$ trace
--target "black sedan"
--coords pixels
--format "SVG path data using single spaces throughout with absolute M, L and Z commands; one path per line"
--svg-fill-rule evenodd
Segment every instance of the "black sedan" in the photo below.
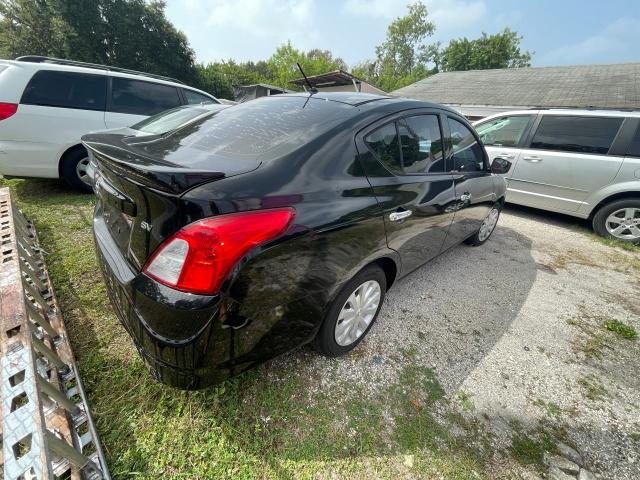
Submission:
M 388 289 L 400 278 L 461 241 L 478 246 L 489 238 L 498 221 L 506 190 L 503 178 L 492 172 L 484 148 L 470 124 L 454 111 L 436 104 L 369 94 L 325 93 L 270 96 L 211 113 L 161 135 L 128 135 L 124 132 L 89 134 L 82 139 L 97 164 L 94 178 L 97 200 L 93 226 L 99 260 L 114 308 L 154 376 L 165 383 L 184 389 L 203 388 L 308 342 L 328 356 L 344 355 L 361 341 L 375 321 Z M 493 165 L 495 173 L 504 173 L 511 164 L 498 158 Z

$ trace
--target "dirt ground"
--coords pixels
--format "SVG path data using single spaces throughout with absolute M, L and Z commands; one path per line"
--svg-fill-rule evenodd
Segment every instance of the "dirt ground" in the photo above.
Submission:
M 358 385 L 371 397 L 398 379 L 398 372 L 409 362 L 433 369 L 453 408 L 476 426 L 478 434 L 490 444 L 492 470 L 497 478 L 577 478 L 578 470 L 569 475 L 572 467 L 559 470 L 555 465 L 570 456 L 583 469 L 580 478 L 640 479 L 640 342 L 607 328 L 620 322 L 640 331 L 640 251 L 628 251 L 602 243 L 575 220 L 535 210 L 507 207 L 491 240 L 481 247 L 458 246 L 397 283 L 389 293 L 379 320 L 363 343 L 349 356 L 332 361 L 310 353 L 302 368 L 308 369 L 310 378 L 321 378 L 316 389 L 329 393 L 345 381 Z M 300 352 L 275 361 L 277 370 L 299 360 Z

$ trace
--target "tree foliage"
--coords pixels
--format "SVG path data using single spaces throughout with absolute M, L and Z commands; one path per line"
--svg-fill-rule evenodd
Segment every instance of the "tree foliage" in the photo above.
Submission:
M 420 1 L 407 6 L 407 14 L 393 20 L 388 27 L 386 37 L 382 44 L 376 47 L 376 59 L 363 61 L 355 66 L 352 73 L 357 76 L 387 91 L 391 91 L 411 83 L 428 75 L 429 70 L 426 64 L 424 52 L 427 47 L 424 43 L 425 39 L 433 34 L 436 26 L 428 20 L 428 12 L 426 6 Z
M 23 55 L 44 55 L 134 69 L 178 78 L 188 82 L 194 81 L 197 74 L 194 62 L 194 54 L 185 35 L 177 30 L 165 16 L 165 2 L 158 0 L 145 1 L 141 0 L 0 0 L 0 56 L 12 58 Z
M 266 83 L 289 89 L 295 89 L 288 81 L 302 77 L 295 63 L 300 63 L 307 77 L 338 69 L 347 70 L 345 62 L 340 58 L 335 58 L 329 50 L 314 49 L 304 52 L 297 49 L 289 42 L 279 46 L 267 61 L 237 63 L 232 60 L 213 62 L 197 66 L 199 77 L 198 87 L 222 98 L 233 98 L 233 86 L 260 83 Z
M 449 44 L 444 49 L 432 53 L 435 63 L 441 70 L 446 71 L 486 69 L 528 67 L 532 56 L 532 52 L 526 51 L 522 52 L 520 48 L 522 37 L 506 27 L 502 32 L 490 36 L 483 32 L 480 38 L 473 40 L 465 38 L 451 40 Z

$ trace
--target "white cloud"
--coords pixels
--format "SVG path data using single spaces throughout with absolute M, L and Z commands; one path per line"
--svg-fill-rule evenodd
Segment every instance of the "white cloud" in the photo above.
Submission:
M 624 17 L 609 24 L 603 30 L 592 35 L 581 41 L 572 44 L 561 46 L 536 59 L 536 65 L 542 66 L 547 65 L 560 65 L 594 63 L 614 63 L 627 61 L 631 58 L 637 58 L 637 46 L 640 42 L 640 18 Z
M 221 26 L 249 32 L 255 35 L 268 36 L 279 33 L 285 30 L 307 30 L 312 24 L 315 5 L 314 0 L 286 0 L 282 1 L 274 0 L 218 0 L 205 2 L 208 6 L 207 24 L 213 26 Z
M 459 31 L 482 22 L 486 14 L 487 8 L 484 0 L 426 0 L 425 4 L 429 13 L 429 19 L 435 23 L 437 31 Z M 352 14 L 365 15 L 378 18 L 392 19 L 405 14 L 409 0 L 402 1 L 394 0 L 347 0 L 344 6 L 345 11 Z

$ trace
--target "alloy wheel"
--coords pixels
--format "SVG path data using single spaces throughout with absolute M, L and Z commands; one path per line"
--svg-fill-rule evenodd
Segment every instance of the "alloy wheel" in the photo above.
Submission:
M 89 157 L 85 157 L 78 161 L 76 168 L 76 173 L 79 179 L 85 184 L 90 185 L 89 177 L 87 171 L 89 163 Z
M 357 287 L 348 298 L 341 310 L 338 317 L 335 328 L 335 339 L 337 344 L 344 347 L 352 344 L 358 340 L 365 332 L 373 320 L 377 312 L 381 297 L 381 288 L 379 283 L 374 280 L 369 280 Z
M 627 207 L 612 212 L 607 218 L 605 222 L 605 226 L 609 234 L 616 238 L 627 241 L 631 240 L 632 241 L 640 239 L 640 208 Z

